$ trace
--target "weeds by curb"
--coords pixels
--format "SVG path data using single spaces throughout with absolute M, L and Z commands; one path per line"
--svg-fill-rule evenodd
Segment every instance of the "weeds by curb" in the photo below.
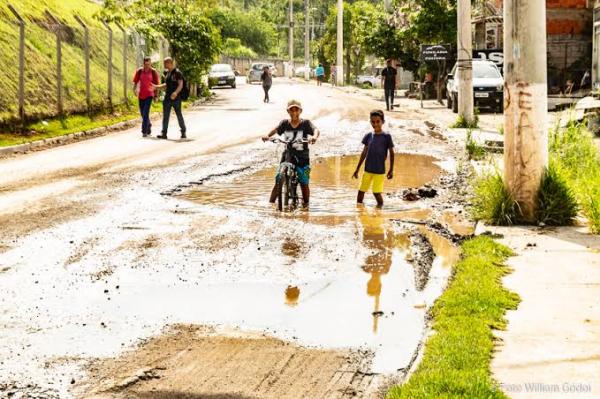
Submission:
M 432 321 L 432 328 L 435 332 L 426 343 L 422 361 L 406 384 L 394 387 L 387 393 L 387 399 L 452 398 L 507 398 L 491 376 L 490 365 L 494 344 L 493 329 L 505 329 L 506 323 L 504 316 L 507 310 L 516 309 L 519 302 L 518 295 L 508 291 L 502 286 L 501 278 L 511 271 L 504 263 L 512 253 L 509 249 L 495 242 L 490 237 L 478 237 L 464 243 L 462 247 L 463 257 L 454 267 L 453 274 L 448 288 L 436 302 L 431 311 Z

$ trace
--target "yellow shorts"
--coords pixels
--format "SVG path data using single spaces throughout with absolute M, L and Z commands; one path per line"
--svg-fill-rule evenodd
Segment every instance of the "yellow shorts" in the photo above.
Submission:
M 368 192 L 372 185 L 372 192 L 375 194 L 379 194 L 383 193 L 384 183 L 385 174 L 375 174 L 368 172 L 364 172 L 360 186 L 359 191 L 364 192 Z

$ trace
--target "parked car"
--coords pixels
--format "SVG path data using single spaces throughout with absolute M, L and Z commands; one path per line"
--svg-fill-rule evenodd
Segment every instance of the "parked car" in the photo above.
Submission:
M 261 82 L 261 76 L 263 72 L 263 67 L 268 66 L 270 70 L 273 77 L 277 77 L 277 70 L 273 63 L 261 62 L 259 63 L 253 63 L 250 68 L 248 75 L 247 81 L 251 84 L 255 82 Z
M 355 79 L 355 84 L 359 86 L 365 86 L 365 85 L 372 88 L 381 87 L 381 78 L 380 76 L 368 75 L 358 75 Z
M 211 89 L 217 86 L 229 86 L 235 89 L 236 87 L 236 77 L 233 68 L 228 64 L 216 64 L 211 66 L 208 77 L 208 87 Z
M 479 60 L 473 59 L 473 82 L 474 102 L 475 106 L 482 108 L 490 108 L 498 112 L 503 112 L 504 101 L 503 100 L 504 80 L 498 68 L 493 62 L 486 60 Z M 447 107 L 452 109 L 454 113 L 458 113 L 458 90 L 459 84 L 457 72 L 457 65 L 455 65 L 448 77 L 446 86 L 447 92 Z
M 305 71 L 306 67 L 302 66 L 300 66 L 294 70 L 294 76 L 304 78 L 305 74 Z M 314 69 L 309 67 L 309 77 L 314 77 L 315 75 L 315 71 Z

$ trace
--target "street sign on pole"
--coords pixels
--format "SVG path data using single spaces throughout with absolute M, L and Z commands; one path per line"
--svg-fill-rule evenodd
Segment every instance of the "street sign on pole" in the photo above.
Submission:
M 451 44 L 439 44 L 437 45 L 421 45 L 421 60 L 429 62 L 432 61 L 448 61 L 451 57 Z

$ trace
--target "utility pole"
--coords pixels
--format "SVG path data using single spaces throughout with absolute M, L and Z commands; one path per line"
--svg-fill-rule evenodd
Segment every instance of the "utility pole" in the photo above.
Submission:
M 288 74 L 288 77 L 291 78 L 293 77 L 294 60 L 294 35 L 293 30 L 294 30 L 293 7 L 293 0 L 290 0 L 289 3 L 289 58 L 290 62 Z
M 458 48 L 457 67 L 459 85 L 458 92 L 458 112 L 468 123 L 472 122 L 474 118 L 474 112 L 472 76 L 472 44 L 471 21 L 471 0 L 458 0 L 457 8 L 458 16 L 458 35 L 457 40 Z
M 336 67 L 336 82 L 338 86 L 343 86 L 344 82 L 343 53 L 343 0 L 337 0 L 337 38 Z
M 504 25 L 505 85 L 504 100 L 505 104 L 504 141 L 505 182 L 521 208 L 525 221 L 535 221 L 536 200 L 543 173 L 548 161 L 547 104 L 547 71 L 546 0 L 528 0 L 526 1 L 509 1 L 504 3 Z
M 304 15 L 305 21 L 304 44 L 304 65 L 305 63 L 304 77 L 307 82 L 310 78 L 310 44 L 309 37 L 310 31 L 309 8 L 309 0 L 304 0 L 304 5 L 305 11 Z

